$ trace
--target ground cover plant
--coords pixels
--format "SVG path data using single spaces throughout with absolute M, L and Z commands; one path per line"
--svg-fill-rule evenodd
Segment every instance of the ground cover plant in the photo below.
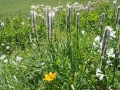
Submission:
M 77 2 L 73 3 L 68 3 L 64 6 L 61 5 L 56 7 L 52 7 L 48 5 L 46 6 L 42 4 L 37 6 L 33 5 L 31 7 L 30 16 L 26 17 L 19 15 L 13 18 L 7 17 L 1 21 L 0 32 L 0 90 L 119 90 L 120 88 L 120 35 L 120 3 L 114 0 L 112 5 L 110 1 L 101 1 L 93 2 L 89 1 L 87 5 L 83 5 Z

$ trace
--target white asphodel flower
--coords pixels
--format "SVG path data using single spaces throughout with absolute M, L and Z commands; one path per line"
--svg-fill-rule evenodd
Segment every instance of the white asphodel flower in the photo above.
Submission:
M 2 43 L 1 45 L 4 46 L 6 44 Z
M 98 48 L 100 44 L 100 36 L 96 36 L 94 40 L 93 45 L 96 49 L 97 46 Z
M 18 62 L 22 60 L 22 58 L 17 56 L 16 59 L 17 63 Z
M 77 13 L 78 17 L 80 14 L 81 13 Z
M 75 90 L 74 86 L 72 84 L 71 86 L 72 90 Z
M 96 36 L 94 40 L 96 42 L 100 42 L 100 36 Z
M 108 76 L 101 73 L 103 72 L 98 68 L 96 71 L 96 76 L 99 77 L 99 80 L 102 80 L 104 76 Z
M 112 62 L 113 61 L 107 60 L 106 62 L 107 64 L 112 66 L 113 65 Z
M 25 23 L 23 22 L 21 22 L 21 24 L 23 27 Z
M 72 7 L 68 4 L 66 4 L 66 7 Z
M 72 5 L 75 6 L 79 4 L 80 3 L 76 2 Z
M 112 48 L 110 49 L 108 49 L 106 53 L 109 59 L 109 57 L 115 58 L 114 49 Z
M 80 32 L 84 35 L 85 33 L 84 29 L 83 31 Z
M 6 49 L 9 49 L 11 47 L 7 46 L 6 45 Z
M 2 21 L 1 26 L 4 27 L 4 22 L 3 23 Z
M 114 7 L 117 3 L 117 0 L 114 0 L 113 3 Z
M 0 60 L 2 60 L 6 57 L 3 53 L 3 55 L 1 55 Z
M 116 38 L 116 34 L 115 36 L 116 31 L 111 31 L 110 34 L 110 39 L 115 38 Z
M 37 6 L 33 5 L 32 4 L 31 9 L 35 10 L 37 8 L 35 7 Z
M 8 61 L 8 59 L 6 59 L 5 58 L 4 63 L 7 63 Z
M 96 73 L 102 73 L 102 71 L 98 68 L 96 71 Z

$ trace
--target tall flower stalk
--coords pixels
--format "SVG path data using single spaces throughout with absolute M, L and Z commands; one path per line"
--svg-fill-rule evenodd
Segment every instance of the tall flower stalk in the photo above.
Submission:
M 76 18 L 76 26 L 77 34 L 76 32 L 77 36 L 77 41 L 79 44 L 79 39 L 78 41 L 79 37 L 79 22 L 80 16 L 79 18 L 79 13 L 77 13 Z M 78 49 L 78 46 L 77 47 Z
M 4 22 L 2 22 L 1 25 L 4 35 L 5 35 L 4 28 Z
M 101 49 L 101 55 L 104 56 L 106 55 L 107 48 L 108 46 L 108 42 L 110 34 L 110 31 L 112 31 L 112 28 L 109 26 L 108 25 L 105 29 L 103 36 Z
M 51 7 L 50 6 L 46 6 L 46 22 L 47 32 L 48 34 L 47 35 L 49 41 L 49 26 L 50 28 L 49 23 L 49 14 Z
M 102 17 L 100 22 L 100 26 L 101 30 L 102 31 L 104 23 L 105 15 L 105 13 L 102 13 Z
M 48 31 L 49 35 L 49 38 L 48 36 L 49 40 L 51 37 L 51 41 L 52 40 L 54 33 L 53 29 L 54 21 L 55 13 L 53 12 L 49 12 L 49 33 Z
M 32 20 L 32 24 L 34 32 L 34 37 L 36 38 L 36 42 L 38 39 L 37 35 L 37 31 L 36 20 L 37 12 L 35 11 L 31 11 Z
M 120 12 L 120 6 L 118 6 L 116 17 L 115 21 L 115 25 L 119 24 L 118 23 L 119 16 Z

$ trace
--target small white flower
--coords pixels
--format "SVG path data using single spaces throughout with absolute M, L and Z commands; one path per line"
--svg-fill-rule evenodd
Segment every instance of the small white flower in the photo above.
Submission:
M 7 46 L 6 45 L 6 49 L 9 49 L 11 47 Z
M 4 54 L 0 57 L 1 61 L 2 60 L 6 57 Z
M 115 31 L 111 31 L 110 34 L 110 39 L 115 38 L 116 38 L 115 32 L 116 33 Z
M 96 49 L 97 46 L 98 48 L 101 42 L 100 41 L 100 36 L 96 36 L 94 40 L 93 45 Z
M 4 63 L 7 63 L 8 61 L 8 59 L 6 59 L 5 58 Z
M 94 40 L 95 42 L 99 42 L 100 40 L 100 36 L 96 36 Z
M 107 60 L 106 62 L 107 64 L 112 66 L 113 65 L 112 62 L 113 61 Z
M 22 23 L 20 24 L 24 26 L 25 23 L 24 22 L 20 22 Z
M 6 45 L 2 43 L 1 45 L 3 46 Z
M 78 17 L 80 14 L 81 13 L 77 13 Z
M 71 86 L 72 90 L 75 90 L 74 86 L 72 84 Z
M 114 0 L 113 3 L 113 5 L 116 5 L 117 4 L 117 0 Z
M 3 23 L 2 21 L 1 26 L 4 27 L 4 22 Z
M 68 5 L 70 4 L 66 4 L 66 8 L 67 6 L 68 8 L 72 6 Z
M 18 62 L 22 60 L 22 58 L 17 56 L 16 59 L 17 63 Z
M 33 5 L 32 4 L 31 9 L 35 9 L 34 10 L 37 8 L 35 7 L 37 6 Z
M 102 80 L 105 75 L 102 74 L 99 78 L 99 80 Z
M 115 58 L 114 49 L 112 48 L 110 49 L 108 49 L 106 53 L 108 55 L 108 59 L 110 57 Z
M 16 65 L 17 65 L 17 63 L 13 61 L 11 62 Z
M 96 73 L 102 73 L 102 71 L 98 68 L 96 71 Z
M 73 4 L 75 6 L 79 4 L 80 3 L 76 2 Z
M 84 35 L 85 33 L 84 29 L 83 31 L 80 32 Z
M 102 80 L 104 76 L 108 76 L 101 73 L 103 72 L 98 68 L 96 71 L 96 76 L 99 77 L 99 80 Z

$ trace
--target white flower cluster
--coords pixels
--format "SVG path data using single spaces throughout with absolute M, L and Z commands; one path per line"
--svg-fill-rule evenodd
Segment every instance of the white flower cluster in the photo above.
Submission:
M 96 71 L 96 76 L 99 77 L 99 80 L 102 80 L 104 76 L 108 76 L 101 73 L 103 72 L 98 68 Z
M 114 58 L 115 58 L 114 50 L 115 49 L 112 48 L 108 49 L 106 53 L 109 59 L 111 57 Z
M 96 36 L 94 40 L 93 45 L 95 48 L 99 47 L 100 43 L 101 43 L 100 40 L 100 36 Z

